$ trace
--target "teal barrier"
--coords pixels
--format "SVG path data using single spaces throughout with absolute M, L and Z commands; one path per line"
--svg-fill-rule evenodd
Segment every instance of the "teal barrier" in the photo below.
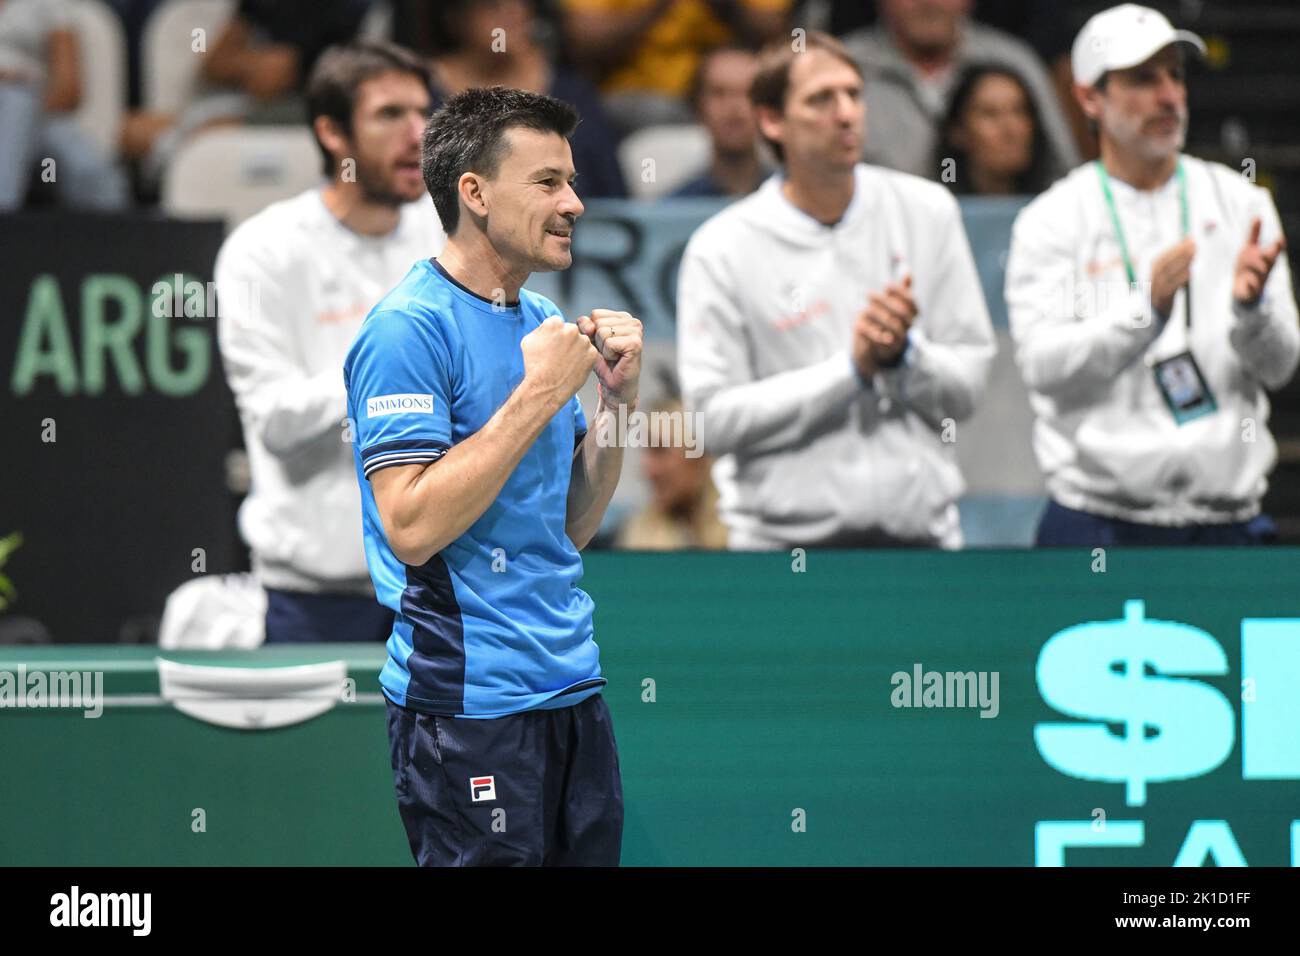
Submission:
M 629 865 L 1102 865 L 1300 865 L 1300 549 L 1010 552 L 806 552 L 759 554 L 590 554 L 583 586 L 595 598 L 597 634 L 619 746 L 627 810 L 623 862 Z M 0 678 L 23 664 L 102 667 L 106 694 L 133 695 L 87 720 L 80 711 L 15 707 L 0 694 L 0 749 L 7 770 L 0 824 L 0 864 L 409 863 L 393 797 L 382 708 L 374 696 L 378 648 L 255 651 L 262 665 L 345 657 L 360 696 L 308 722 L 276 730 L 240 731 L 211 726 L 157 702 L 151 652 L 136 648 L 0 650 Z

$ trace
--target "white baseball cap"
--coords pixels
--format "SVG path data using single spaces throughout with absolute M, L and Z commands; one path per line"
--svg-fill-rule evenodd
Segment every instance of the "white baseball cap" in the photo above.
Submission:
M 1202 55 L 1206 54 L 1206 45 L 1200 36 L 1187 30 L 1176 30 L 1165 16 L 1156 10 L 1135 4 L 1123 4 L 1100 12 L 1087 21 L 1074 41 L 1071 57 L 1074 82 L 1090 87 L 1108 71 L 1137 66 L 1171 43 L 1184 43 L 1190 45 Z

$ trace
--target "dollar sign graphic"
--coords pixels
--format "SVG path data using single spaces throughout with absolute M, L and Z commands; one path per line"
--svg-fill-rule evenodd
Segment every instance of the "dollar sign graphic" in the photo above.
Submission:
M 1221 675 L 1228 671 L 1223 648 L 1210 634 L 1189 625 L 1146 618 L 1143 600 L 1125 601 L 1123 621 L 1091 622 L 1064 629 L 1046 641 L 1037 661 L 1037 683 L 1045 703 L 1064 714 L 1100 723 L 1041 723 L 1035 726 L 1035 743 L 1043 759 L 1057 771 L 1084 779 L 1126 783 L 1127 805 L 1144 806 L 1148 782 L 1190 778 L 1209 772 L 1227 759 L 1233 744 L 1234 712 L 1220 691 L 1204 682 L 1161 676 L 1165 674 Z

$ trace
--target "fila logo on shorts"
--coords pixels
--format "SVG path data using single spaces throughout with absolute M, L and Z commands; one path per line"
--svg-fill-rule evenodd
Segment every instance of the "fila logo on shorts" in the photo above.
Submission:
M 470 777 L 470 785 L 472 802 L 494 801 L 496 797 L 494 776 L 488 776 Z

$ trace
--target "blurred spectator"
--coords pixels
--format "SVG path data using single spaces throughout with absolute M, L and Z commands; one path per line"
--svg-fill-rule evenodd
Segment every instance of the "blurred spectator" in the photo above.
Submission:
M 1059 4 L 1050 0 L 976 0 L 974 16 L 979 22 L 1018 37 L 1030 45 L 1047 68 L 1056 93 L 1056 100 L 1070 126 L 1076 145 L 1085 159 L 1097 156 L 1096 139 L 1074 95 L 1070 56 L 1070 49 L 1074 34 L 1070 15 L 1066 15 Z
M 969 67 L 956 82 L 942 128 L 933 168 L 940 171 L 940 179 L 958 194 L 993 195 L 1035 195 L 1050 185 L 1047 172 L 1046 141 L 1032 97 L 1021 79 L 1006 68 L 995 66 Z M 951 174 L 943 164 L 952 159 Z
M 686 447 L 652 446 L 642 449 L 641 465 L 643 475 L 651 487 L 652 501 L 629 519 L 620 530 L 615 545 L 620 548 L 640 550 L 726 549 L 728 531 L 717 515 L 717 492 L 708 474 L 713 460 L 703 455 L 688 456 Z M 651 415 L 684 415 L 683 407 L 679 399 L 657 402 L 651 409 Z
M 444 238 L 421 174 L 421 138 L 429 106 L 429 73 L 416 55 L 390 44 L 360 43 L 328 51 L 320 58 L 307 89 L 308 106 L 329 183 L 273 205 L 241 224 L 224 243 L 214 269 L 220 300 L 219 341 L 228 379 L 241 415 L 251 471 L 251 490 L 239 513 L 240 529 L 252 551 L 254 572 L 267 591 L 267 641 L 384 640 L 389 634 L 393 614 L 375 601 L 362 543 L 362 522 L 341 366 L 368 310 L 418 262 L 440 248 Z
M 792 0 L 560 0 L 565 41 L 572 60 L 596 79 L 610 115 L 622 135 L 648 125 L 691 122 L 692 116 L 687 97 L 702 54 L 712 48 L 732 41 L 755 46 L 785 34 Z
M 438 46 L 433 62 L 435 109 L 445 99 L 468 88 L 502 86 L 543 93 L 571 103 L 583 117 L 570 141 L 574 165 L 579 174 L 575 189 L 585 198 L 626 196 L 626 190 L 615 148 L 616 139 L 595 89 L 582 77 L 556 66 L 534 39 L 535 21 L 532 0 L 442 0 L 433 13 Z
M 60 203 L 84 209 L 115 210 L 127 205 L 126 178 L 81 130 L 70 115 L 79 105 L 82 94 L 78 42 L 70 22 L 72 4 L 67 0 L 0 0 L 0 212 L 20 209 L 38 160 L 53 159 L 53 166 L 42 170 L 44 181 L 52 182 Z
M 356 37 L 367 12 L 370 0 L 241 0 L 235 13 L 216 38 L 202 61 L 203 90 L 179 116 L 135 110 L 125 120 L 121 139 L 124 155 L 141 160 L 142 179 L 150 187 L 160 179 L 162 170 L 182 141 L 206 126 L 237 122 L 283 124 L 303 122 L 306 116 L 301 90 L 318 56 L 330 45 L 344 43 Z
M 301 122 L 304 105 L 300 93 L 318 57 L 331 45 L 347 42 L 357 35 L 369 7 L 369 0 L 240 0 L 238 9 L 203 62 L 203 74 L 211 83 L 241 90 L 251 98 L 244 111 L 245 120 L 252 122 Z
M 1026 41 L 1049 68 L 1063 60 L 1068 77 L 1070 45 L 1074 35 L 1069 17 L 1056 0 L 974 0 L 972 16 L 980 22 Z M 844 35 L 875 24 L 877 20 L 877 0 L 803 0 L 796 15 L 796 22 L 837 35 Z
M 718 197 L 747 195 L 758 186 L 768 173 L 760 159 L 758 134 L 749 92 L 757 67 L 757 59 L 753 53 L 744 48 L 729 46 L 712 50 L 702 57 L 692 91 L 691 100 L 698 120 L 709 133 L 712 149 L 709 168 L 673 192 L 673 197 Z
M 1015 221 L 1006 275 L 1006 298 L 1018 364 L 1035 413 L 1034 448 L 1051 497 L 1037 533 L 1037 545 L 1080 547 L 1256 544 L 1272 540 L 1276 533 L 1260 506 L 1278 453 L 1269 429 L 1269 391 L 1281 388 L 1293 377 L 1300 355 L 1300 328 L 1279 216 L 1270 194 L 1234 169 L 1183 153 L 1188 117 L 1184 47 L 1206 51 L 1201 38 L 1175 28 L 1155 9 L 1125 4 L 1090 18 L 1075 41 L 1072 60 L 1082 109 L 1099 127 L 1101 160 L 1080 166 L 1023 209 Z
M 801 0 L 796 15 L 796 22 L 810 29 L 817 29 L 840 37 L 861 28 L 874 24 L 877 18 L 875 0 Z
M 720 456 L 714 472 L 731 549 L 787 549 L 791 547 L 962 546 L 957 501 L 964 485 L 955 454 L 956 428 L 975 411 L 994 355 L 994 336 L 956 200 L 943 186 L 860 162 L 864 124 L 861 71 L 842 44 L 827 35 L 809 31 L 803 53 L 780 40 L 762 54 L 752 91 L 760 132 L 776 151 L 784 171 L 707 221 L 691 238 L 682 257 L 677 288 L 679 373 L 685 404 L 701 415 L 705 451 Z
M 968 15 L 972 0 L 879 0 L 880 21 L 875 27 L 850 34 L 845 42 L 865 71 L 865 98 L 868 104 L 865 156 L 868 161 L 933 179 L 938 172 L 931 166 L 940 122 L 955 78 L 962 68 L 973 63 L 999 64 L 1012 70 L 1028 84 L 1048 142 L 1048 174 L 1054 179 L 1078 162 L 1078 151 L 1046 70 L 1031 48 L 1019 39 L 971 20 Z

